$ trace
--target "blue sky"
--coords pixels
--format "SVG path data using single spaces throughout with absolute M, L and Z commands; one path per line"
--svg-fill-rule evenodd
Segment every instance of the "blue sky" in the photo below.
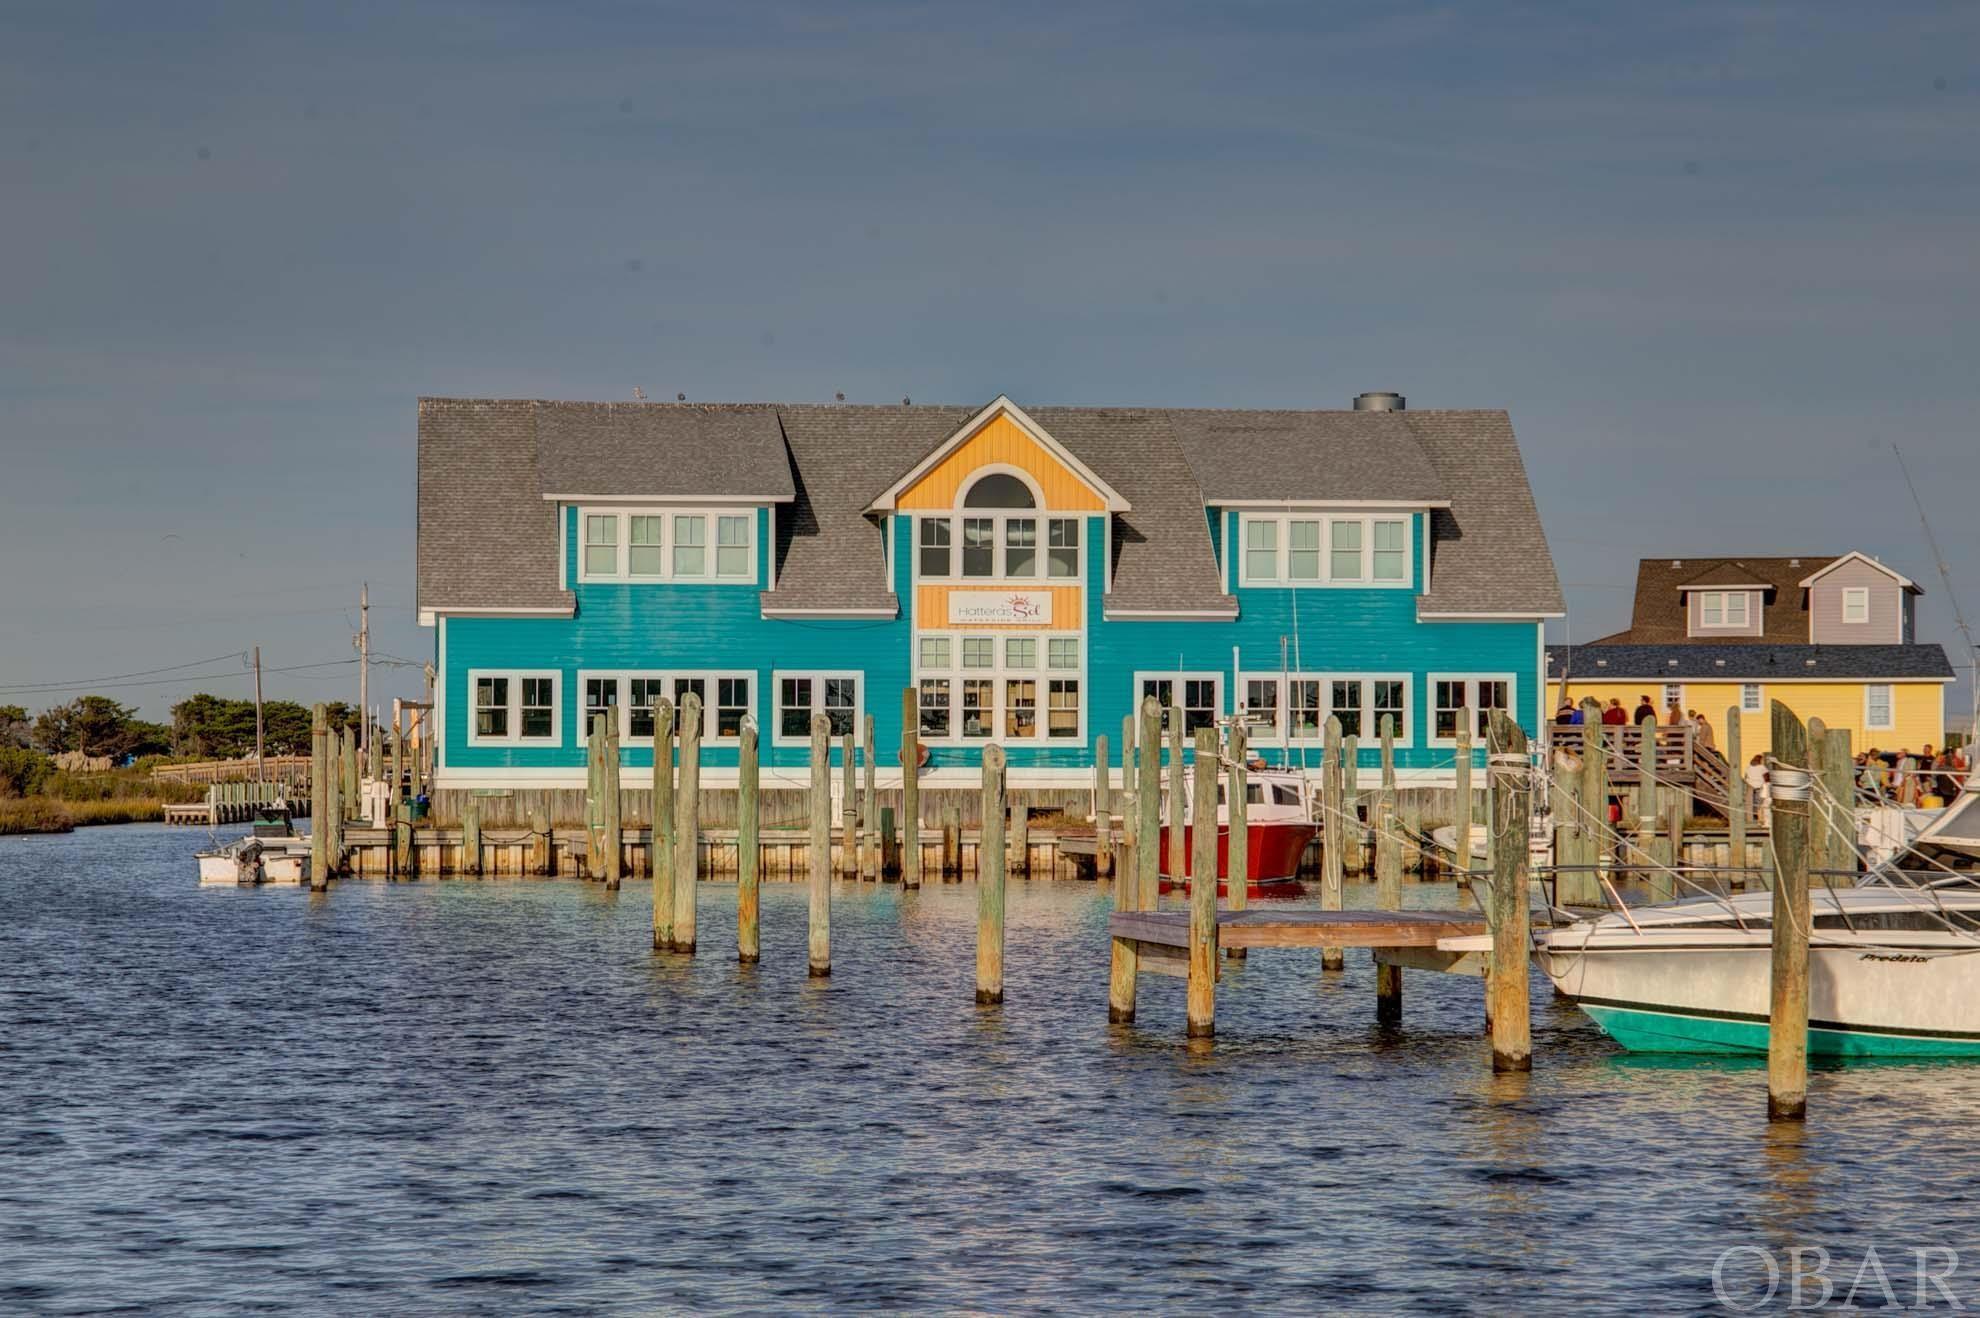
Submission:
M 1341 407 L 1361 389 L 1401 389 L 1416 404 L 1511 409 L 1581 638 L 1621 626 L 1638 555 L 1866 550 L 1924 583 L 1923 636 L 1956 645 L 1947 603 L 1889 450 L 1904 448 L 1969 608 L 1980 609 L 1980 261 L 1973 256 L 1980 203 L 1980 7 L 1959 4 L 1630 6 L 721 4 L 63 4 L 9 4 L 0 32 L 0 584 L 0 689 L 153 669 L 260 645 L 271 668 L 348 659 L 358 580 L 371 581 L 377 649 L 420 660 L 431 646 L 411 617 L 414 400 L 420 395 L 734 399 L 984 402 Z M 273 674 L 269 694 L 306 700 L 355 694 L 347 667 Z M 156 715 L 193 687 L 246 694 L 236 675 L 114 689 Z M 414 694 L 414 670 L 386 669 L 375 692 Z M 34 707 L 66 693 L 0 691 Z M 238 674 L 231 658 L 182 671 Z

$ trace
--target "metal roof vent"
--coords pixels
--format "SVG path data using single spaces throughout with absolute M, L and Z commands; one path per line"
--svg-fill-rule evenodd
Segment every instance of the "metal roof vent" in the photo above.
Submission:
M 1356 396 L 1353 402 L 1353 410 L 1363 412 L 1398 411 L 1405 410 L 1406 400 L 1403 394 L 1387 391 L 1363 392 Z

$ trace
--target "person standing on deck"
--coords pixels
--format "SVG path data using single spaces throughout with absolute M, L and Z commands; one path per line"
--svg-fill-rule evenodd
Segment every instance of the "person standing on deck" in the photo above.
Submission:
M 1579 722 L 1576 708 L 1571 701 L 1564 696 L 1553 720 L 1557 726 L 1571 726 Z
M 1657 713 L 1654 705 L 1647 694 L 1642 694 L 1639 699 L 1639 703 L 1634 712 L 1633 723 L 1638 726 L 1642 726 L 1647 723 L 1653 725 L 1657 724 Z
M 1612 697 L 1607 708 L 1602 711 L 1602 723 L 1606 726 L 1626 726 L 1629 721 L 1628 715 L 1623 706 L 1619 697 Z
M 1768 777 L 1763 754 L 1754 754 L 1744 772 L 1748 790 L 1748 796 L 1759 823 L 1765 828 L 1770 823 L 1770 808 L 1767 791 Z
M 1697 710 L 1691 710 L 1689 717 L 1696 730 L 1695 736 L 1697 745 L 1706 749 L 1716 750 L 1714 730 L 1707 718 Z

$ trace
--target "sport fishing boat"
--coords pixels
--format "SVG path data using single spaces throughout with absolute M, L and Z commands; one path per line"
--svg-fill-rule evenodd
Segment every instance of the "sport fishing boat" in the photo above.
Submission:
M 1310 789 L 1303 775 L 1296 771 L 1259 767 L 1248 770 L 1246 797 L 1247 844 L 1246 848 L 1248 889 L 1296 883 L 1300 862 L 1308 845 L 1319 832 L 1319 825 L 1311 819 Z M 1229 875 L 1229 809 L 1227 781 L 1220 777 L 1217 806 L 1217 870 L 1221 892 Z M 1193 861 L 1193 825 L 1186 822 L 1183 828 L 1184 874 L 1175 876 L 1166 870 L 1171 852 L 1169 827 L 1165 824 L 1161 831 L 1161 855 L 1164 868 L 1164 888 L 1183 882 Z M 1185 780 L 1185 802 L 1190 820 L 1196 814 L 1192 782 Z
M 1650 1052 L 1765 1054 L 1768 1044 L 1771 971 L 1772 893 L 1761 891 L 1726 897 L 1706 895 L 1652 907 L 1613 912 L 1537 935 L 1536 958 L 1554 985 L 1625 1049 Z M 1943 876 L 1925 882 L 1884 873 L 1857 887 L 1811 889 L 1809 1053 L 1864 1058 L 1950 1056 L 1980 1058 L 1980 886 L 1963 877 Z M 1489 940 L 1456 939 L 1439 942 L 1444 951 L 1480 950 Z

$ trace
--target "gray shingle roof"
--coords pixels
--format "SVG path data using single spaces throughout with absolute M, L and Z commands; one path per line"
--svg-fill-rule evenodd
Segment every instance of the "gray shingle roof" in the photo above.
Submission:
M 1791 679 L 1886 680 L 1951 678 L 1955 674 L 1940 644 L 1878 645 L 1730 644 L 1714 642 L 1678 644 L 1592 644 L 1547 647 L 1547 676 L 1558 681 L 1566 664 L 1569 676 L 1586 682 L 1607 679 L 1669 682 L 1691 680 L 1760 681 Z
M 1555 614 L 1565 612 L 1564 599 L 1508 414 L 1502 410 L 1436 410 L 1393 413 L 1405 419 L 1444 478 L 1452 506 L 1432 512 L 1432 567 L 1430 592 L 1419 600 L 1419 614 L 1460 613 Z
M 558 589 L 555 516 L 542 493 L 641 496 L 751 495 L 791 500 L 777 508 L 777 586 L 762 597 L 771 610 L 892 610 L 899 606 L 884 572 L 884 535 L 863 509 L 979 409 L 957 406 L 583 404 L 427 399 L 420 402 L 419 597 L 422 608 L 570 607 L 571 593 Z M 1559 613 L 1562 598 L 1509 420 L 1504 411 L 1256 412 L 1038 406 L 1027 413 L 1132 505 L 1114 518 L 1112 610 L 1229 613 L 1237 607 L 1220 582 L 1204 507 L 1220 501 L 1278 498 L 1450 502 L 1433 513 L 1432 587 L 1420 611 L 1523 614 Z
M 1434 503 L 1448 498 L 1447 483 L 1401 412 L 1313 411 L 1173 410 L 1167 414 L 1208 504 L 1256 500 L 1353 499 Z
M 792 498 L 793 483 L 776 407 L 768 405 L 537 402 L 535 406 L 540 494 L 563 496 L 664 497 L 736 497 L 778 501 Z
M 575 597 L 559 587 L 559 540 L 555 506 L 539 496 L 535 404 L 528 401 L 421 399 L 418 406 L 416 602 L 419 609 L 572 608 Z
M 1761 618 L 1764 638 L 1788 645 L 1809 635 L 1809 623 L 1801 580 L 1835 561 L 1835 555 L 1670 558 L 1640 559 L 1630 627 L 1589 643 L 1594 644 L 1666 644 L 1689 643 L 1720 646 L 1740 644 L 1738 637 L 1721 640 L 1690 637 L 1684 588 L 1688 586 L 1761 584 L 1769 588 Z

